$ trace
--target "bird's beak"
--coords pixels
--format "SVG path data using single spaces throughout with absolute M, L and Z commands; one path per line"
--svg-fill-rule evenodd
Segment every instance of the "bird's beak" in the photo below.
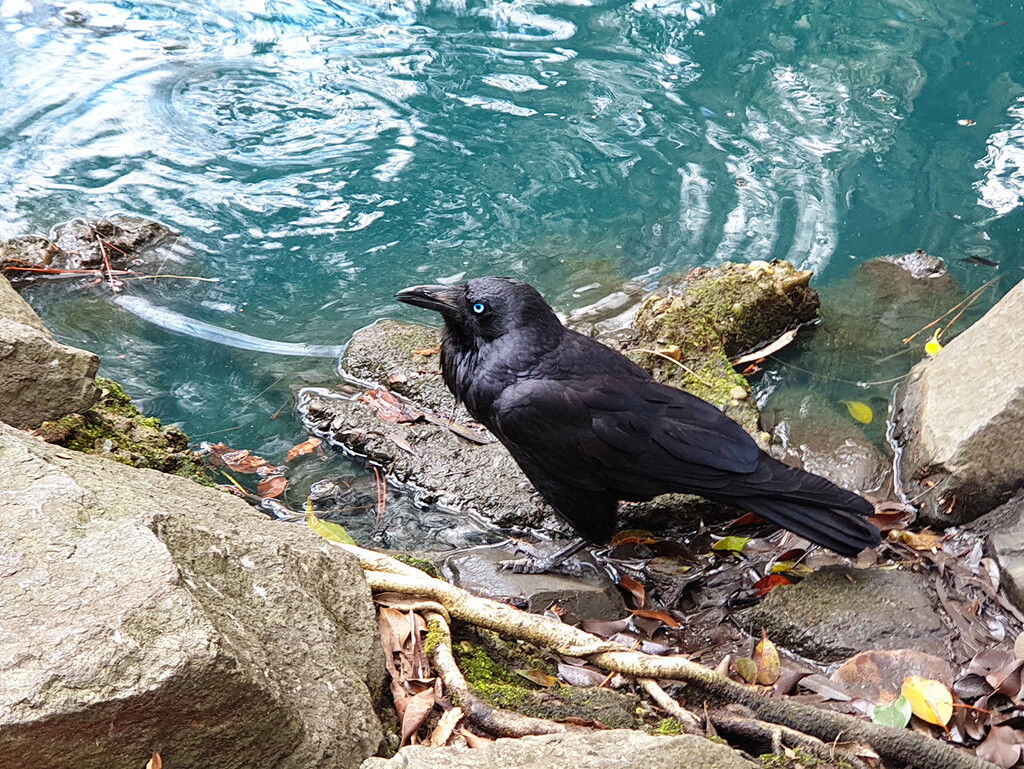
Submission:
M 426 285 L 406 288 L 396 293 L 395 298 L 399 301 L 404 303 L 438 312 L 447 317 L 458 314 L 465 302 L 465 290 L 463 286 L 452 286 Z

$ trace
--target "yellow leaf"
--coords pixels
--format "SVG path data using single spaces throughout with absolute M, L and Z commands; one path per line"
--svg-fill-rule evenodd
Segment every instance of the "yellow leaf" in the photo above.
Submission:
M 937 328 L 932 337 L 925 345 L 925 352 L 929 357 L 933 357 L 941 351 L 943 347 L 939 340 L 939 337 L 941 332 L 941 328 Z
M 858 422 L 864 424 L 870 424 L 873 420 L 873 412 L 870 406 L 862 402 L 856 401 L 842 401 L 846 407 L 851 417 Z
M 731 551 L 741 553 L 746 546 L 751 541 L 749 537 L 733 536 L 727 536 L 713 544 L 711 549 L 715 551 Z
M 944 727 L 952 717 L 953 711 L 953 702 L 951 693 L 945 685 L 938 681 L 917 676 L 906 677 L 902 685 L 901 693 L 911 705 L 912 713 L 928 723 Z
M 762 640 L 757 644 L 752 658 L 756 665 L 756 679 L 759 684 L 766 685 L 773 685 L 779 680 L 781 673 L 781 662 L 777 648 L 773 642 L 769 640 L 764 629 L 762 627 Z
M 356 543 L 347 532 L 344 527 L 339 524 L 323 520 L 312 514 L 307 514 L 306 519 L 308 527 L 325 539 L 337 543 L 355 545 Z

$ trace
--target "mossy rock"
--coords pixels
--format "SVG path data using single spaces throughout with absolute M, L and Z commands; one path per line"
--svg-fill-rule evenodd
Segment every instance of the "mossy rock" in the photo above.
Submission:
M 98 402 L 86 412 L 69 414 L 57 420 L 45 422 L 33 433 L 49 443 L 85 453 L 107 457 L 126 465 L 153 469 L 190 478 L 205 485 L 213 485 L 201 463 L 188 448 L 188 437 L 177 427 L 164 427 L 159 419 L 146 416 L 133 405 L 130 398 L 119 385 L 111 380 L 99 377 L 95 380 L 101 392 Z
M 699 268 L 691 271 L 680 285 L 654 292 L 640 304 L 633 324 L 638 334 L 635 347 L 658 353 L 634 351 L 630 356 L 653 374 L 658 381 L 684 389 L 720 407 L 750 431 L 757 430 L 757 408 L 749 397 L 750 388 L 745 378 L 734 369 L 729 359 L 766 343 L 786 331 L 815 318 L 820 302 L 817 294 L 809 285 L 811 271 L 796 270 L 788 261 L 742 264 L 725 263 L 712 269 Z

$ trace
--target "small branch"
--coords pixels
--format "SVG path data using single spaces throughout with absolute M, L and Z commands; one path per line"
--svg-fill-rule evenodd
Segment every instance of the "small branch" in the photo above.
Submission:
M 647 354 L 663 358 L 667 361 L 674 364 L 682 369 L 691 376 L 708 387 L 714 389 L 714 385 L 703 378 L 680 361 L 658 351 L 644 348 L 638 348 L 633 351 Z
M 644 689 L 656 704 L 670 716 L 681 722 L 688 734 L 704 735 L 704 729 L 699 719 L 689 711 L 685 709 L 675 700 L 653 679 L 643 678 L 638 681 Z

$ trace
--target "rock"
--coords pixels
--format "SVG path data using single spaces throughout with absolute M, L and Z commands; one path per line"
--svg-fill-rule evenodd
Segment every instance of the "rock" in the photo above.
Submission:
M 946 526 L 973 520 L 1004 502 L 1009 494 L 1024 485 L 1024 452 L 1020 451 L 1021 431 L 1024 421 L 1024 344 L 1021 339 L 1021 319 L 1024 315 L 1024 283 L 1020 283 L 1008 292 L 984 317 L 947 344 L 934 359 L 923 361 L 913 368 L 897 404 L 895 436 L 903 448 L 899 464 L 904 493 L 920 506 L 920 519 L 933 525 Z
M 950 657 L 947 641 L 948 631 L 934 605 L 927 579 L 919 574 L 901 571 L 868 571 L 839 566 L 829 566 L 816 571 L 797 585 L 776 587 L 750 615 L 748 628 L 752 631 L 764 627 L 775 643 L 808 658 L 824 662 L 840 661 L 864 650 L 911 648 L 946 659 Z
M 24 266 L 47 267 L 56 270 L 104 270 L 108 263 L 113 270 L 133 269 L 147 252 L 169 239 L 174 233 L 162 224 L 142 219 L 118 215 L 96 221 L 74 220 L 59 228 L 53 240 L 36 236 L 25 236 L 0 242 L 0 267 L 10 280 L 28 280 L 39 274 L 17 269 Z
M 156 750 L 168 766 L 217 768 L 355 767 L 376 750 L 383 734 L 372 707 L 384 684 L 383 658 L 370 594 L 356 560 L 303 527 L 271 523 L 239 499 L 181 478 L 68 451 L 0 423 L 0 578 L 0 681 L 0 766 L 46 769 L 73 766 L 83 769 L 139 769 Z
M 690 272 L 680 286 L 671 286 L 654 292 L 641 303 L 634 320 L 637 336 L 631 347 L 665 352 L 660 355 L 637 352 L 630 357 L 650 371 L 658 381 L 680 387 L 719 406 L 751 432 L 757 431 L 757 408 L 752 398 L 737 398 L 736 389 L 749 392 L 747 380 L 734 370 L 729 359 L 772 340 L 782 333 L 816 317 L 820 302 L 817 293 L 809 287 L 810 271 L 797 271 L 789 262 L 738 264 L 726 263 L 712 269 L 698 268 Z M 666 355 L 680 364 L 665 359 Z
M 22 428 L 36 427 L 44 421 L 88 409 L 99 396 L 94 380 L 100 360 L 94 354 L 58 343 L 45 327 L 31 308 L 14 290 L 5 278 L 0 277 L 0 421 Z
M 1010 601 L 1019 609 L 1024 610 L 1024 493 L 1018 493 L 1008 502 L 973 522 L 970 528 L 985 535 L 988 551 L 999 567 L 1001 585 Z
M 503 446 L 495 441 L 480 445 L 466 440 L 445 428 L 426 422 L 397 424 L 384 420 L 366 403 L 318 388 L 304 388 L 298 394 L 298 410 L 306 429 L 346 451 L 364 456 L 380 466 L 388 468 L 388 479 L 410 489 L 419 504 L 433 504 L 478 516 L 499 526 L 519 525 L 568 531 L 534 490 Z M 450 413 L 455 409 L 450 408 L 437 413 Z
M 862 494 L 880 490 L 889 481 L 890 463 L 853 419 L 837 410 L 816 391 L 797 388 L 787 388 L 774 394 L 762 412 L 763 426 L 773 434 L 772 455 L 786 463 L 827 478 L 838 485 Z
M 677 767 L 700 767 L 704 769 L 753 769 L 761 764 L 746 760 L 726 746 L 693 735 L 655 736 L 633 731 L 610 730 L 593 732 L 577 732 L 513 739 L 504 738 L 475 749 L 455 747 L 445 748 L 432 748 L 421 746 L 406 746 L 392 759 L 372 758 L 365 761 L 360 769 L 391 769 L 398 766 L 413 769 L 561 769 L 567 766 L 584 766 L 588 769 L 619 769 L 630 766 L 652 769 L 673 769 Z
M 189 449 L 187 436 L 176 426 L 164 427 L 159 419 L 146 416 L 133 405 L 130 398 L 116 382 L 98 377 L 95 382 L 100 389 L 100 397 L 93 406 L 81 413 L 73 413 L 54 421 L 45 421 L 32 433 L 47 442 L 86 453 L 104 456 L 127 465 L 148 468 L 192 478 L 208 485 L 213 485 L 200 459 Z
M 453 583 L 473 594 L 511 604 L 535 613 L 542 613 L 556 603 L 566 613 L 562 620 L 575 624 L 588 619 L 611 620 L 626 616 L 626 607 L 621 595 L 602 568 L 598 567 L 592 557 L 585 553 L 578 556 L 584 565 L 581 574 L 572 576 L 557 573 L 535 574 L 518 574 L 499 566 L 499 562 L 519 557 L 512 548 L 477 548 L 451 557 L 445 561 L 446 570 L 451 571 Z M 531 551 L 542 557 L 552 554 L 564 543 L 549 543 L 532 547 Z

